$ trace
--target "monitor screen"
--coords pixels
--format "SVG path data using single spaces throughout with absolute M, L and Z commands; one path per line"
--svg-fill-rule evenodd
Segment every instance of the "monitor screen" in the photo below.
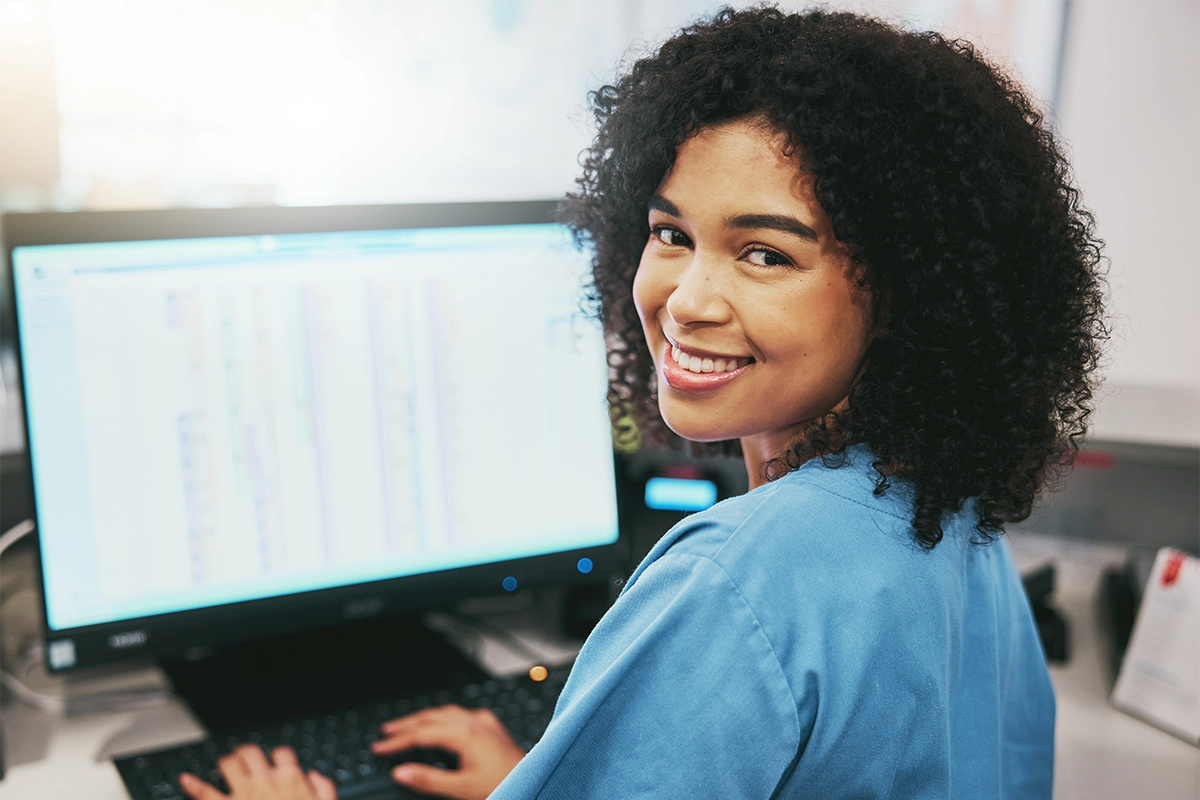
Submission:
M 481 223 L 361 230 L 334 230 L 14 245 L 11 255 L 51 667 L 71 667 L 80 659 L 66 634 L 103 626 L 112 650 L 130 621 L 209 609 L 379 582 L 404 593 L 404 577 L 439 575 L 455 582 L 472 566 L 517 564 L 536 556 L 579 552 L 578 570 L 591 569 L 586 550 L 614 544 L 618 534 L 603 335 L 579 307 L 589 259 L 561 225 L 542 221 Z M 498 591 L 513 588 L 518 579 L 504 571 L 490 573 Z

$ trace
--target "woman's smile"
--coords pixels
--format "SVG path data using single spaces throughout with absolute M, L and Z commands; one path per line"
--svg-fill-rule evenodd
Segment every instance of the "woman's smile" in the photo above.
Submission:
M 666 346 L 668 351 L 658 361 L 661 365 L 661 377 L 670 388 L 681 391 L 707 391 L 721 387 L 738 378 L 752 366 L 754 359 L 749 357 L 727 356 L 683 350 L 668 340 Z

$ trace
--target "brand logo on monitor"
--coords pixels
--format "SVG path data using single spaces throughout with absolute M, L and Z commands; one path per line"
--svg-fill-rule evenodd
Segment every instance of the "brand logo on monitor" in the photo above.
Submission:
M 121 649 L 144 645 L 148 639 L 148 633 L 144 630 L 131 631 L 114 634 L 108 638 L 108 644 L 111 649 Z
M 343 618 L 354 619 L 374 616 L 379 614 L 383 609 L 384 602 L 382 596 L 374 595 L 353 600 L 343 605 Z

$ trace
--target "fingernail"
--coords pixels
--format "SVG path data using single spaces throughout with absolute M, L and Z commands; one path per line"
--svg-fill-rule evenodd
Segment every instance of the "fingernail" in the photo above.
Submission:
M 399 765 L 392 770 L 392 775 L 395 780 L 399 782 L 407 782 L 412 776 L 412 769 L 406 765 Z

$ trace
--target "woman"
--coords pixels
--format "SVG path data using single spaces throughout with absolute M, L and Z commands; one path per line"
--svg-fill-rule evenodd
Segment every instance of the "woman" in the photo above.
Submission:
M 460 752 L 461 769 L 451 772 L 411 763 L 396 769 L 397 782 L 454 798 L 493 797 L 1050 797 L 1055 699 L 1019 578 L 998 535 L 1004 523 L 1025 518 L 1040 490 L 1068 463 L 1085 428 L 1102 324 L 1098 244 L 1052 137 L 1024 93 L 961 43 L 897 30 L 860 16 L 814 12 L 790 16 L 770 8 L 720 14 L 683 32 L 593 97 L 600 128 L 566 217 L 595 250 L 595 296 L 612 345 L 612 407 L 632 413 L 648 434 L 673 434 L 742 454 L 752 490 L 684 520 L 656 545 L 582 649 L 546 736 L 525 756 L 488 712 L 436 708 L 387 724 L 378 752 L 437 745 Z M 241 750 L 225 764 L 237 796 L 292 780 L 301 791 L 331 796 L 320 779 L 303 780 L 286 751 L 271 766 L 259 750 Z

